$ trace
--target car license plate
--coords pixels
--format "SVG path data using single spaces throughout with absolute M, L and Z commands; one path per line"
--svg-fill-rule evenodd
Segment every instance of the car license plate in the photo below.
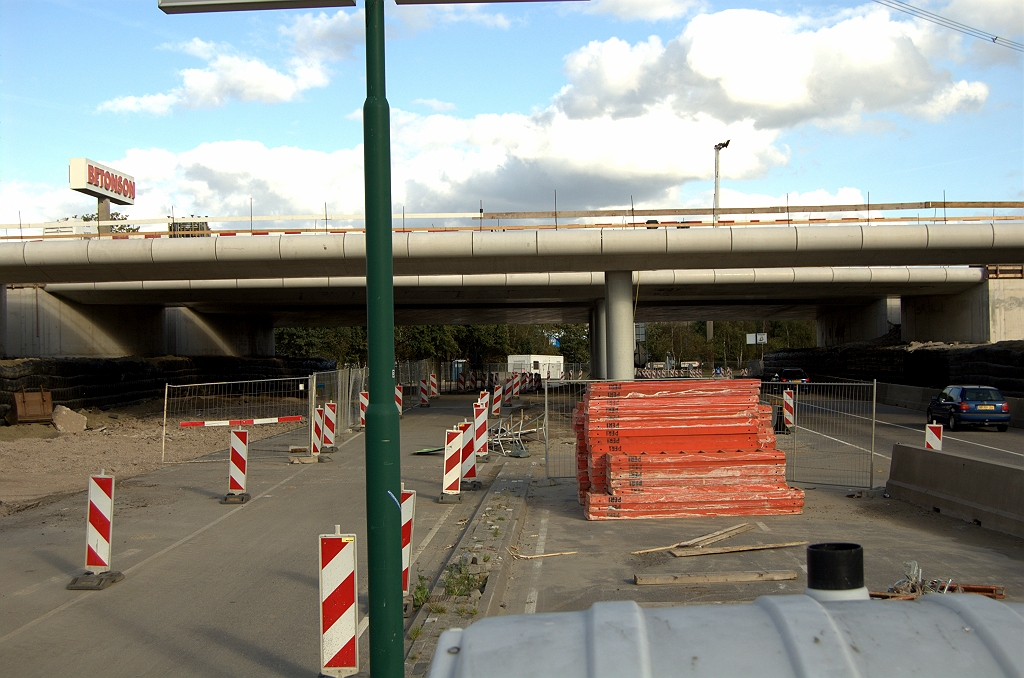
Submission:
M 980 405 L 976 407 L 979 410 L 994 410 L 996 406 L 992 405 Z

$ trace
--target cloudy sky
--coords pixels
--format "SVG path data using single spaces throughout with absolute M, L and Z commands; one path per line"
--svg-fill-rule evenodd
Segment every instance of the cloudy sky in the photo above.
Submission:
M 790 203 L 871 202 L 937 200 L 1007 200 L 1024 200 L 1024 60 L 1021 53 L 961 35 L 876 4 L 692 0 L 593 0 L 582 2 L 398 7 L 388 0 L 388 96 L 392 109 L 393 196 L 396 211 L 476 211 L 549 209 L 557 189 L 559 209 L 597 209 L 635 204 L 644 207 L 705 206 L 712 202 L 714 143 L 732 139 L 722 156 L 722 206 Z M 126 211 L 139 218 L 179 214 L 248 214 L 250 198 L 257 214 L 312 213 L 362 213 L 361 108 L 365 94 L 362 9 L 253 12 L 166 16 L 153 0 L 0 0 L 0 222 L 48 220 L 95 210 L 95 201 L 67 189 L 67 158 L 87 156 L 136 176 L 137 204 Z M 1010 39 L 1024 41 L 1024 4 L 1018 0 L 916 0 L 916 5 Z

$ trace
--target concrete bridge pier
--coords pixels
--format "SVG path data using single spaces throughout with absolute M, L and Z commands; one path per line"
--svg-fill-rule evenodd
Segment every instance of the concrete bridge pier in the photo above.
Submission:
M 79 303 L 48 292 L 42 286 L 8 287 L 0 284 L 0 356 L 15 358 L 42 357 L 105 357 L 177 355 L 182 356 L 274 356 L 274 334 L 272 318 L 253 314 L 202 314 L 185 307 L 165 307 L 161 305 L 89 304 Z
M 899 297 L 883 297 L 865 306 L 819 307 L 816 316 L 817 347 L 840 346 L 847 343 L 869 341 L 886 335 L 901 323 L 901 303 Z
M 955 295 L 907 296 L 902 298 L 902 310 L 901 337 L 904 342 L 919 341 L 937 341 L 949 343 L 982 343 L 1024 339 L 1024 278 L 988 278 L 981 284 Z
M 606 271 L 605 277 L 607 356 L 607 378 L 616 381 L 630 381 L 634 379 L 634 345 L 635 335 L 633 309 L 633 284 L 631 271 Z
M 591 358 L 591 372 L 593 379 L 607 379 L 607 324 L 606 303 L 604 299 L 599 299 L 596 303 L 593 313 L 594 320 L 593 327 L 594 332 L 593 347 Z

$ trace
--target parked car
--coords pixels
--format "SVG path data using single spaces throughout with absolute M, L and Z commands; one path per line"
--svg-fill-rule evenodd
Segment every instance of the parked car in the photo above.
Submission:
M 804 370 L 799 368 L 787 368 L 773 374 L 770 381 L 788 383 L 806 383 L 810 381 L 808 376 Z
M 955 430 L 967 425 L 995 425 L 1000 432 L 1005 432 L 1008 428 L 1011 416 L 1008 403 L 998 389 L 989 386 L 975 385 L 953 385 L 945 388 L 939 396 L 933 396 L 927 410 L 928 423 L 933 421 L 944 423 L 949 430 Z

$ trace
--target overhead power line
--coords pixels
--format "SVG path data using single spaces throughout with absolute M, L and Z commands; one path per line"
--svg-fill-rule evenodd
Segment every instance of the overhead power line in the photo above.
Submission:
M 928 11 L 897 0 L 874 0 L 874 2 L 895 10 L 903 12 L 962 33 L 966 35 L 1021 52 L 1024 52 L 1024 44 L 1006 39 Z

